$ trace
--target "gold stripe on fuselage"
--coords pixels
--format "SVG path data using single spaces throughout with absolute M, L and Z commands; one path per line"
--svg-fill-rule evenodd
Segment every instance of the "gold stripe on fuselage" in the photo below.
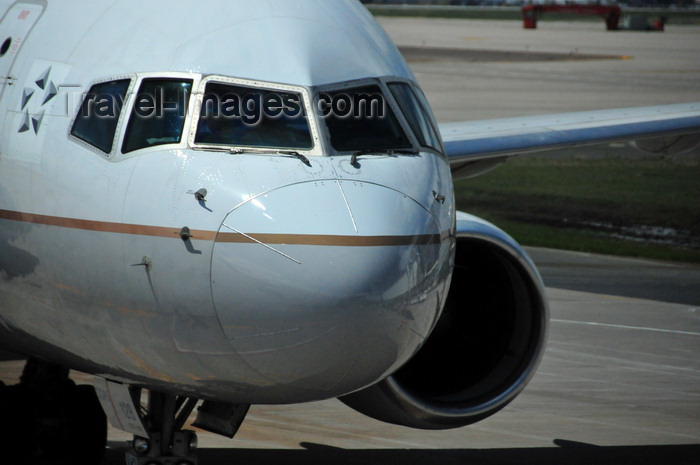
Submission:
M 216 231 L 190 230 L 191 239 L 240 244 L 261 242 L 265 244 L 360 247 L 390 246 L 431 245 L 440 243 L 442 238 L 440 234 L 407 235 L 384 235 L 372 236 L 301 234 L 280 234 L 258 233 L 248 234 L 232 233 L 217 233 Z M 51 226 L 82 230 L 100 232 L 172 238 L 180 238 L 180 229 L 164 227 L 98 221 L 43 215 L 5 210 L 0 210 L 0 219 Z

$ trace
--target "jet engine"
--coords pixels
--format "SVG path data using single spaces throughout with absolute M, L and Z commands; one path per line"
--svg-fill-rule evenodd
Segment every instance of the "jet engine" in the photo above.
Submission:
M 385 422 L 421 429 L 446 429 L 460 427 L 482 420 L 503 408 L 521 392 L 533 375 L 544 351 L 548 321 L 548 308 L 541 279 L 533 263 L 518 244 L 500 229 L 474 216 L 459 213 L 457 217 L 457 241 L 453 276 L 443 312 L 430 336 L 420 350 L 400 369 L 379 383 L 341 398 L 344 403 L 363 414 Z

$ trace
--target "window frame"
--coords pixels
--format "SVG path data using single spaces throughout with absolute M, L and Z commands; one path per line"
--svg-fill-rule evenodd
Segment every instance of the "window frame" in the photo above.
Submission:
M 428 118 L 438 139 L 440 145 L 439 150 L 439 154 L 444 157 L 447 157 L 441 132 L 440 131 L 439 124 L 431 107 L 426 95 L 420 86 L 416 82 L 404 81 L 411 86 L 419 102 L 423 107 L 424 111 Z M 391 82 L 405 82 L 400 80 L 395 80 Z
M 140 155 L 145 152 L 169 149 L 187 149 L 189 134 L 185 134 L 191 126 L 196 94 L 199 88 L 202 75 L 198 73 L 170 72 L 156 72 L 140 73 L 117 75 L 91 81 L 83 92 L 67 131 L 67 136 L 70 140 L 110 161 L 118 161 Z M 148 79 L 160 79 L 191 80 L 192 84 L 190 97 L 183 127 L 183 134 L 179 143 L 172 143 L 150 146 L 125 153 L 121 152 L 126 134 L 127 127 L 132 115 L 137 93 L 143 81 Z M 85 97 L 95 85 L 101 84 L 124 79 L 129 79 L 130 81 L 120 113 L 114 135 L 111 152 L 107 153 L 86 141 L 72 134 L 73 126 L 80 113 Z
M 397 84 L 406 86 L 413 95 L 417 104 L 419 105 L 436 139 L 437 147 L 433 147 L 427 143 L 421 143 L 417 133 L 418 129 L 414 129 L 407 116 L 401 108 L 401 113 L 408 123 L 411 128 L 411 132 L 416 136 L 416 141 L 422 149 L 426 149 L 444 156 L 445 153 L 442 139 L 439 128 L 431 109 L 428 105 L 427 99 L 421 89 L 413 82 L 396 79 L 388 79 L 386 82 L 387 87 L 393 98 L 397 100 L 390 86 Z M 402 106 L 397 102 L 398 107 Z
M 126 118 L 124 115 L 129 113 L 131 107 L 130 102 L 137 77 L 135 74 L 125 74 L 92 81 L 88 84 L 86 90 L 81 93 L 81 97 L 79 102 L 77 102 L 76 109 L 67 130 L 67 136 L 70 140 L 87 149 L 102 156 L 108 160 L 113 158 L 115 154 L 120 148 L 124 122 Z M 73 129 L 78 118 L 81 112 L 86 98 L 90 92 L 95 86 L 121 80 L 129 80 L 125 95 L 115 128 L 110 151 L 106 152 L 89 142 L 73 134 Z
M 423 93 L 413 80 L 392 76 L 375 77 L 311 86 L 294 85 L 217 75 L 203 75 L 199 73 L 173 72 L 157 72 L 150 72 L 116 75 L 91 81 L 82 95 L 67 130 L 67 135 L 70 140 L 110 161 L 117 161 L 133 157 L 149 151 L 184 149 L 222 151 L 222 147 L 232 152 L 253 153 L 274 153 L 287 150 L 297 152 L 306 156 L 333 156 L 350 154 L 355 151 L 337 151 L 332 146 L 329 132 L 321 115 L 317 114 L 315 107 L 315 100 L 318 94 L 325 92 L 336 92 L 348 89 L 375 86 L 379 87 L 404 134 L 414 150 L 434 152 L 444 157 L 444 147 L 439 127 Z M 310 149 L 284 148 L 245 146 L 209 145 L 195 142 L 200 116 L 201 108 L 207 85 L 212 82 L 230 85 L 301 94 L 313 145 Z M 192 80 L 192 85 L 187 110 L 183 124 L 183 133 L 179 143 L 167 143 L 140 148 L 126 153 L 122 151 L 128 125 L 134 110 L 136 96 L 144 80 L 159 79 Z M 107 153 L 88 142 L 72 134 L 73 126 L 81 111 L 85 97 L 95 85 L 126 79 L 130 80 L 114 133 L 111 151 Z M 440 150 L 424 146 L 420 142 L 389 86 L 393 83 L 407 84 L 415 94 L 439 140 Z
M 306 156 L 323 156 L 325 151 L 320 137 L 318 124 L 314 116 L 313 111 L 310 92 L 306 87 L 255 80 L 216 75 L 207 75 L 201 79 L 196 91 L 192 95 L 191 102 L 194 106 L 192 111 L 189 129 L 188 146 L 194 150 L 205 150 L 222 151 L 222 149 L 244 153 L 275 153 L 279 151 L 293 151 Z M 206 93 L 206 86 L 210 83 L 227 85 L 293 93 L 301 95 L 311 137 L 312 147 L 308 149 L 288 147 L 268 147 L 244 145 L 227 145 L 199 143 L 195 141 L 204 97 Z
M 412 149 L 418 150 L 422 146 L 418 142 L 414 133 L 390 90 L 386 84 L 387 81 L 398 82 L 405 82 L 395 77 L 386 77 L 382 78 L 366 78 L 312 87 L 313 105 L 315 105 L 316 98 L 319 94 L 329 92 L 336 92 L 349 89 L 365 87 L 373 85 L 379 87 L 384 97 L 385 101 L 389 106 L 395 117 L 399 125 L 410 144 Z M 357 150 L 339 151 L 332 146 L 330 139 L 330 131 L 324 129 L 324 144 L 328 156 L 348 155 L 358 151 Z M 317 115 L 314 108 L 314 117 L 317 121 L 318 126 L 326 128 L 322 115 Z
M 133 101 L 127 123 L 125 124 L 123 136 L 121 140 L 120 152 L 124 155 L 128 155 L 134 152 L 145 150 L 166 145 L 180 145 L 185 138 L 187 127 L 188 129 L 187 120 L 189 110 L 189 101 L 192 97 L 194 81 L 191 77 L 165 77 L 159 76 L 157 77 L 141 77 L 139 80 L 139 86 L 134 88 Z M 125 151 L 126 145 L 132 124 L 135 120 L 139 120 L 136 109 L 138 104 L 137 99 L 144 85 L 148 81 L 168 81 L 176 83 L 188 83 L 190 87 L 189 92 L 187 106 L 184 110 L 185 112 L 181 124 L 179 140 L 177 141 L 154 143 L 131 149 Z
M 129 158 L 153 151 L 184 149 L 188 148 L 188 142 L 189 134 L 186 134 L 190 127 L 193 118 L 194 102 L 202 76 L 198 73 L 172 72 L 147 72 L 136 74 L 136 79 L 129 91 L 128 103 L 123 110 L 126 114 L 121 125 L 118 141 L 118 153 L 121 159 L 125 159 Z M 169 143 L 140 148 L 126 153 L 122 152 L 123 147 L 129 122 L 133 113 L 137 94 L 144 80 L 150 79 L 177 80 L 192 80 L 192 85 L 188 105 L 183 124 L 183 134 L 178 143 Z

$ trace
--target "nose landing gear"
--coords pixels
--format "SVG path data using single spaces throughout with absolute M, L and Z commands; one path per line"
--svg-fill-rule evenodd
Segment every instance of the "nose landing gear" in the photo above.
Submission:
M 197 454 L 198 440 L 195 431 L 181 430 L 197 402 L 197 399 L 180 397 L 170 394 L 148 391 L 148 409 L 143 419 L 148 432 L 149 438 L 135 436 L 126 455 L 126 465 L 197 465 Z M 135 400 L 140 397 L 140 390 L 135 390 L 134 395 Z
M 164 393 L 148 391 L 148 410 L 141 416 L 149 438 L 135 436 L 126 455 L 126 465 L 198 465 L 197 454 L 198 441 L 196 432 L 182 429 L 197 403 L 199 399 L 182 397 Z M 198 409 L 198 413 L 193 425 L 204 430 L 232 438 L 236 433 L 249 409 L 249 404 L 240 404 L 205 401 Z M 140 389 L 131 388 L 133 400 L 137 403 L 140 396 Z

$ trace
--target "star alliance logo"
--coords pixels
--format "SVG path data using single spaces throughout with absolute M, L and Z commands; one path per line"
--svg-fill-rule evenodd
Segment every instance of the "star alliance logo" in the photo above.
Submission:
M 37 59 L 30 66 L 26 73 L 21 78 L 15 81 L 16 85 L 12 88 L 14 107 L 7 115 L 12 120 L 8 121 L 9 129 L 14 133 L 14 137 L 10 137 L 6 157 L 32 163 L 39 162 L 42 156 L 47 135 L 54 129 L 60 130 L 61 126 L 56 124 L 58 118 L 68 118 L 67 110 L 70 108 L 72 93 L 76 93 L 77 86 L 64 84 L 71 70 L 71 65 L 59 62 Z
M 45 114 L 45 106 L 59 93 L 55 83 L 50 79 L 52 67 L 50 66 L 36 78 L 32 86 L 23 88 L 20 111 L 24 112 L 24 117 L 21 125 L 18 130 L 19 134 L 33 130 L 35 134 L 38 134 Z M 35 96 L 42 99 L 39 111 L 30 115 L 28 105 Z M 36 95 L 41 93 L 41 96 Z

